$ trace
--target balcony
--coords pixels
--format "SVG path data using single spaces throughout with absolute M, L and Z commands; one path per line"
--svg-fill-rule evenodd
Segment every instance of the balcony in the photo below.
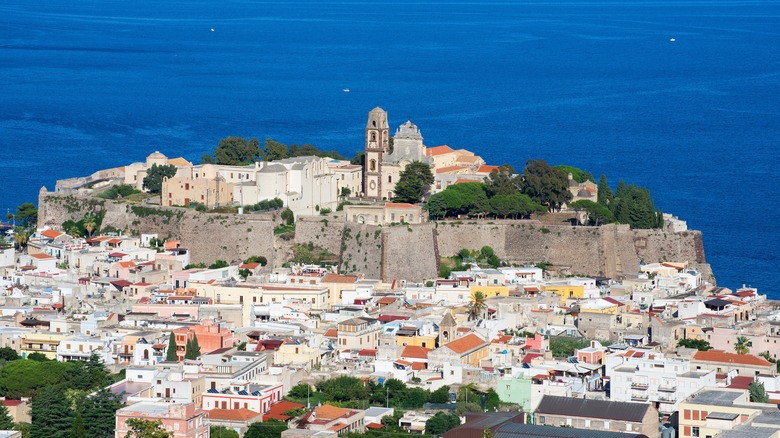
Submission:
M 648 384 L 643 382 L 632 382 L 631 387 L 633 389 L 643 390 L 647 390 L 648 388 Z
M 648 396 L 645 394 L 636 394 L 636 393 L 631 396 L 632 401 L 646 401 L 648 400 Z
M 676 386 L 671 385 L 667 385 L 663 384 L 665 385 L 661 385 L 658 387 L 658 391 L 661 392 L 676 393 L 677 389 Z

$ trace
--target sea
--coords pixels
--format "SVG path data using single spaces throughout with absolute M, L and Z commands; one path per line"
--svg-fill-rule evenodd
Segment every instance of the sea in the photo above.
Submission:
M 225 136 L 241 136 L 334 149 L 349 157 L 362 147 L 367 113 L 377 105 L 388 111 L 392 129 L 409 119 L 420 127 L 427 146 L 444 145 L 472 150 L 492 164 L 510 163 L 520 170 L 527 159 L 543 159 L 552 164 L 569 164 L 606 177 L 614 188 L 620 179 L 649 188 L 659 209 L 676 215 L 703 234 L 706 255 L 719 285 L 735 289 L 745 284 L 780 299 L 780 241 L 779 236 L 780 152 L 780 1 L 635 0 L 439 1 L 68 0 L 2 0 L 0 7 L 0 204 L 3 213 L 26 201 L 35 201 L 42 185 L 52 190 L 56 180 L 139 161 L 155 150 L 199 162 Z

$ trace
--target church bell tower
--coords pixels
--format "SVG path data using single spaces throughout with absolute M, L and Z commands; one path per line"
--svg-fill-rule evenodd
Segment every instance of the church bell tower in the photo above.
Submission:
M 382 195 L 381 184 L 382 180 L 381 169 L 383 155 L 389 152 L 389 127 L 387 119 L 387 112 L 378 107 L 369 112 L 366 128 L 363 188 L 365 199 L 370 200 L 382 200 Z

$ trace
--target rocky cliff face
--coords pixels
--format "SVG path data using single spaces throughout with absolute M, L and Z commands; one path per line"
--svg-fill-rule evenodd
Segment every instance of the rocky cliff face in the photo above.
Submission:
M 272 215 L 235 215 L 198 213 L 191 210 L 154 206 L 136 206 L 95 198 L 49 193 L 42 189 L 39 199 L 39 225 L 59 226 L 65 220 L 80 220 L 87 211 L 104 212 L 103 226 L 111 226 L 130 234 L 157 233 L 162 237 L 178 238 L 190 250 L 193 263 L 210 263 L 217 259 L 233 261 L 256 255 L 266 256 L 271 264 L 278 266 L 285 262 L 293 244 L 307 244 L 311 242 L 340 256 L 342 273 L 362 272 L 368 277 L 396 280 L 420 281 L 436 277 L 438 270 L 438 257 L 455 255 L 461 248 L 476 249 L 490 245 L 501 259 L 516 263 L 549 262 L 566 268 L 572 274 L 613 277 L 637 271 L 640 261 L 687 261 L 702 272 L 704 278 L 714 282 L 711 270 L 705 259 L 701 231 L 673 232 L 669 229 L 655 230 L 632 230 L 626 225 L 609 225 L 598 227 L 580 227 L 543 225 L 537 221 L 447 222 L 382 227 L 347 223 L 339 216 L 298 219 L 294 240 L 288 241 L 280 240 L 272 233 L 278 218 Z

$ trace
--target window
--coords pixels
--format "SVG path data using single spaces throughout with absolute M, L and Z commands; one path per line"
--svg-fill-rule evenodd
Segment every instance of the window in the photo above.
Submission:
M 545 417 L 543 416 L 539 416 L 539 424 L 544 424 L 545 422 Z
M 700 435 L 700 428 L 696 426 L 693 426 L 691 432 L 692 432 L 691 436 L 693 437 L 697 437 L 698 438 Z

